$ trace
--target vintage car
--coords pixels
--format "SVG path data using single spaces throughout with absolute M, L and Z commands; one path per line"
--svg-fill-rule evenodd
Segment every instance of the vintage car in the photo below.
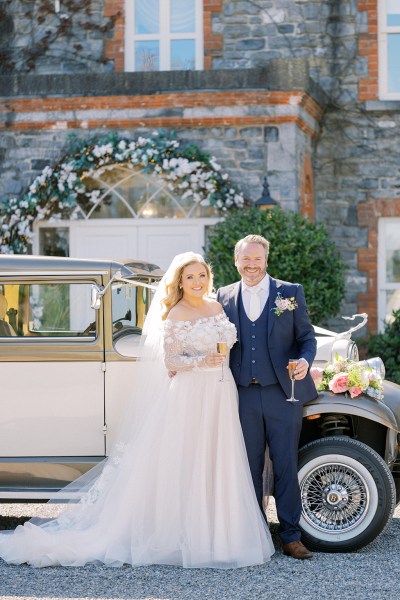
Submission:
M 113 444 L 124 405 L 134 393 L 135 371 L 139 357 L 139 344 L 144 318 L 151 301 L 152 291 L 163 274 L 156 265 L 137 260 L 114 261 L 52 257 L 2 255 L 0 263 L 0 502 L 44 501 L 106 457 Z M 299 453 L 299 476 L 303 507 L 301 525 L 304 540 L 312 549 L 335 552 L 351 551 L 365 546 L 385 529 L 400 498 L 400 386 L 384 381 L 384 399 L 376 399 L 363 395 L 353 398 L 326 391 L 304 406 L 304 420 Z M 358 347 L 351 338 L 352 330 L 338 334 L 316 327 L 318 350 L 315 364 L 324 366 L 336 354 L 358 361 Z

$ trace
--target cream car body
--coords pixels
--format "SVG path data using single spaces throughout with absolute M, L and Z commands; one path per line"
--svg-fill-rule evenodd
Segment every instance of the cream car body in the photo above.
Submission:
M 43 499 L 52 497 L 58 489 L 79 476 L 104 458 L 112 445 L 124 404 L 134 392 L 137 347 L 145 314 L 151 299 L 151 286 L 159 280 L 161 273 L 156 266 L 140 261 L 117 262 L 29 256 L 0 256 L 0 296 L 6 299 L 7 311 L 5 318 L 10 335 L 0 336 L 0 500 Z M 97 309 L 91 308 L 92 296 L 104 291 Z M 125 352 L 126 336 L 130 338 L 130 352 Z

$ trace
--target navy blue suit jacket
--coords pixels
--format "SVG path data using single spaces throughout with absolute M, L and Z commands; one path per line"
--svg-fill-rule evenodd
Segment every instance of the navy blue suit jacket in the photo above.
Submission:
M 275 374 L 287 397 L 290 397 L 291 389 L 291 384 L 287 368 L 288 358 L 305 358 L 311 368 L 316 352 L 316 342 L 314 330 L 311 324 L 305 301 L 303 287 L 299 284 L 294 284 L 278 280 L 270 277 L 270 286 L 268 304 L 269 315 L 268 322 L 268 345 Z M 237 327 L 238 340 L 230 351 L 230 366 L 236 382 L 238 383 L 241 365 L 241 336 L 239 312 L 239 293 L 241 289 L 241 282 L 237 282 L 218 290 L 217 297 L 229 319 Z M 309 371 L 304 379 L 295 383 L 295 397 L 302 403 L 312 400 L 318 395 Z M 294 311 L 285 310 L 279 317 L 274 313 L 275 302 L 278 292 L 284 298 L 294 298 L 298 306 Z

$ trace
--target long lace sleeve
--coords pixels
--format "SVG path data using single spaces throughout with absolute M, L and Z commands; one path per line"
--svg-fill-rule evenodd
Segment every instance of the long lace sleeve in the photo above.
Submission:
M 167 369 L 173 371 L 187 371 L 204 366 L 204 361 L 208 352 L 202 352 L 189 343 L 188 338 L 188 329 L 190 326 L 190 321 L 174 321 L 166 320 L 164 328 L 164 337 L 163 341 L 164 347 L 164 361 Z

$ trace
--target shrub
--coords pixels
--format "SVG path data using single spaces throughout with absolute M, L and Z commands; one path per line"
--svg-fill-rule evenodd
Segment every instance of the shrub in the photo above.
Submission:
M 308 307 L 313 323 L 319 323 L 336 314 L 339 310 L 344 293 L 344 274 L 345 266 L 324 225 L 311 223 L 301 215 L 287 212 L 280 209 L 264 211 L 251 207 L 232 211 L 223 222 L 218 223 L 209 234 L 206 250 L 206 258 L 212 265 L 217 288 L 238 280 L 239 276 L 234 264 L 233 254 L 236 242 L 249 234 L 260 234 L 266 237 L 271 243 L 268 267 L 268 274 L 283 280 L 301 283 L 304 287 Z
M 380 356 L 385 364 L 386 374 L 386 379 L 394 382 L 400 384 L 400 309 L 392 312 L 394 318 L 392 322 L 385 322 L 384 332 L 370 337 L 368 345 L 368 356 Z

